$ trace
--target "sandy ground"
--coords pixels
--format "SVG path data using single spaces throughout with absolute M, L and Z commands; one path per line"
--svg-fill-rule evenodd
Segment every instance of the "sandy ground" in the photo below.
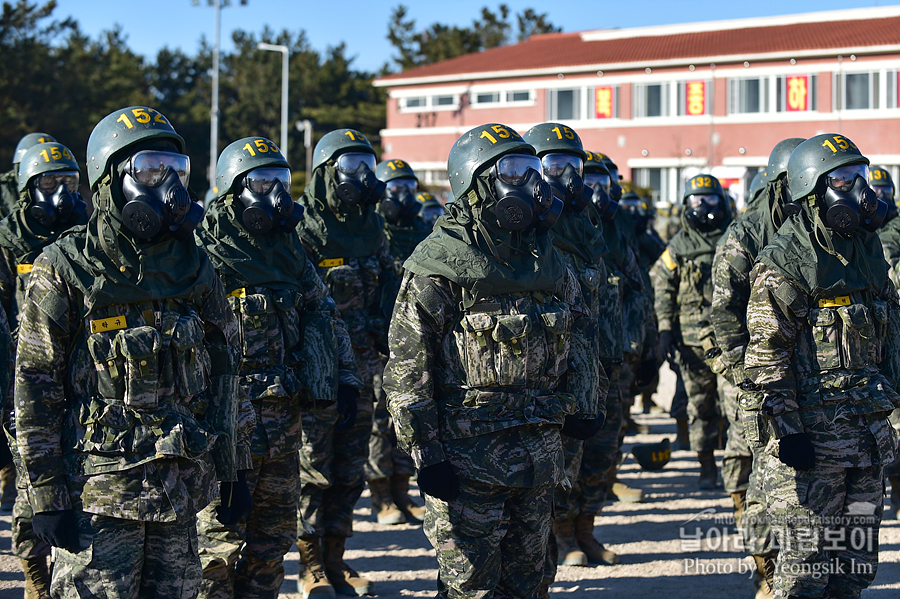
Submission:
M 731 514 L 731 500 L 723 491 L 703 492 L 695 489 L 698 467 L 694 454 L 674 451 L 671 462 L 660 472 L 643 472 L 631 456 L 625 460 L 619 475 L 629 485 L 644 490 L 645 502 L 638 504 L 613 503 L 606 506 L 595 531 L 599 539 L 622 557 L 620 565 L 596 567 L 560 567 L 558 579 L 550 594 L 561 599 L 584 599 L 609 595 L 621 599 L 659 597 L 704 599 L 753 598 L 751 562 L 740 549 L 739 537 L 728 533 L 728 526 L 721 521 Z M 384 526 L 374 523 L 367 492 L 356 509 L 355 536 L 347 541 L 349 564 L 376 582 L 375 591 L 379 597 L 433 597 L 435 593 L 436 565 L 433 551 L 419 525 Z M 865 599 L 900 598 L 900 521 L 884 521 L 880 535 L 880 564 L 874 584 L 862 594 Z M 23 597 L 23 576 L 10 548 L 10 516 L 0 517 L 0 599 Z M 652 442 L 675 436 L 675 422 L 666 415 L 636 415 L 636 420 L 651 426 L 651 434 L 626 437 L 625 453 L 633 443 Z M 295 547 L 286 557 L 286 578 L 282 588 L 282 598 L 298 599 L 298 554 Z M 674 384 L 672 375 L 664 368 L 662 383 L 655 399 L 659 405 L 669 406 Z M 702 532 L 703 542 L 698 549 L 690 537 Z

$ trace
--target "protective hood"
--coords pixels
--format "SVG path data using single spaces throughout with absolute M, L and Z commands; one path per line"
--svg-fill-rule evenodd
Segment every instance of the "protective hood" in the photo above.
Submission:
M 152 242 L 137 242 L 124 230 L 119 207 L 125 203 L 118 184 L 107 173 L 100 182 L 94 197 L 95 209 L 86 225 L 69 229 L 53 244 L 46 247 L 44 251 L 51 263 L 60 275 L 84 294 L 90 313 L 112 304 L 127 304 L 172 299 L 198 300 L 216 285 L 216 274 L 207 256 L 191 238 L 179 241 L 168 235 Z
M 570 210 L 565 210 L 549 233 L 554 246 L 563 253 L 573 254 L 588 264 L 597 264 L 601 262 L 608 249 L 601 230 L 594 226 L 584 212 L 574 212 Z
M 682 228 L 670 241 L 668 247 L 673 253 L 687 260 L 711 263 L 714 257 L 716 244 L 732 220 L 729 212 L 718 228 L 710 231 L 700 231 L 690 226 L 682 210 L 681 218 Z
M 315 169 L 305 190 L 304 194 L 299 201 L 305 208 L 297 230 L 301 238 L 313 254 L 312 258 L 314 263 L 331 258 L 359 258 L 374 255 L 384 239 L 383 228 L 383 218 L 377 214 L 371 205 L 346 206 L 337 196 L 337 178 L 333 167 L 326 164 Z
M 221 278 L 227 292 L 250 286 L 262 286 L 277 290 L 290 289 L 301 291 L 300 280 L 305 270 L 307 262 L 306 255 L 296 231 L 271 233 L 264 235 L 252 235 L 240 225 L 235 203 L 241 201 L 229 193 L 213 201 L 207 208 L 205 219 L 197 233 L 200 243 L 208 254 L 214 268 Z
M 17 264 L 31 264 L 46 246 L 54 242 L 64 233 L 65 229 L 54 231 L 42 226 L 23 209 L 30 200 L 29 192 L 26 188 L 19 195 L 19 209 L 13 212 L 0 222 L 0 247 L 4 247 L 12 252 L 16 259 Z M 87 214 L 83 213 L 74 226 L 86 224 L 88 219 Z
M 388 241 L 391 253 L 395 259 L 405 260 L 410 255 L 417 245 L 431 233 L 432 227 L 419 216 L 417 216 L 412 219 L 404 219 L 400 222 L 395 224 L 385 221 L 384 233 Z
M 497 199 L 491 194 L 487 173 L 477 177 L 475 188 L 465 197 L 456 199 L 446 205 L 447 213 L 438 219 L 432 233 L 420 243 L 403 266 L 413 273 L 424 276 L 440 276 L 472 292 L 477 298 L 515 293 L 543 292 L 553 293 L 561 283 L 566 273 L 566 266 L 560 254 L 554 249 L 549 234 L 538 234 L 532 226 L 524 231 L 511 231 L 500 228 L 492 214 Z

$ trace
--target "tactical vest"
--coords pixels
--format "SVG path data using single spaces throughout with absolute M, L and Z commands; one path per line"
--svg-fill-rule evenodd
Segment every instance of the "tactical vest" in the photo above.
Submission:
M 575 411 L 575 402 L 572 395 L 554 391 L 559 378 L 566 372 L 573 325 L 573 314 L 567 304 L 554 298 L 537 294 L 512 294 L 485 298 L 463 310 L 455 320 L 449 335 L 444 339 L 444 355 L 458 355 L 463 372 L 449 374 L 453 378 L 458 375 L 462 379 L 446 381 L 439 404 L 443 430 L 452 438 L 463 438 L 483 435 L 514 426 L 547 422 L 561 423 L 564 416 Z
M 681 336 L 685 345 L 700 347 L 704 339 L 712 333 L 709 319 L 713 290 L 712 267 L 711 262 L 705 261 L 682 260 L 679 265 L 678 314 Z
M 82 398 L 77 409 L 76 449 L 86 454 L 83 469 L 87 475 L 125 470 L 162 457 L 202 458 L 212 447 L 217 436 L 202 419 L 209 403 L 205 395 L 210 385 L 211 357 L 205 342 L 205 327 L 194 306 L 181 300 L 167 300 L 151 304 L 112 305 L 84 318 L 82 334 L 96 373 L 96 385 L 91 396 Z
M 620 364 L 623 360 L 624 340 L 623 302 L 624 294 L 622 287 L 622 274 L 610 263 L 606 263 L 608 268 L 606 281 L 598 288 L 598 305 L 596 313 L 599 320 L 599 356 L 604 365 Z
M 372 335 L 382 335 L 386 332 L 387 324 L 383 318 L 371 315 L 371 308 L 383 299 L 377 296 L 380 289 L 382 266 L 377 256 L 368 256 L 363 258 L 336 258 L 322 260 L 318 265 L 317 271 L 329 290 L 329 294 L 334 300 L 345 324 L 355 350 L 372 348 Z

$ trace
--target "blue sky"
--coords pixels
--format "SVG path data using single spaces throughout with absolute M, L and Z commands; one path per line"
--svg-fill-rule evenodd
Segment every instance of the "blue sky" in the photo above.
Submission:
M 230 32 L 238 28 L 259 33 L 267 24 L 276 31 L 304 29 L 313 47 L 319 50 L 345 41 L 357 69 L 374 71 L 390 60 L 393 50 L 386 38 L 389 15 L 400 0 L 250 0 L 242 7 L 239 0 L 231 0 L 231 6 L 222 9 L 222 48 L 230 49 Z M 882 6 L 900 3 L 896 1 L 856 0 L 754 0 L 737 3 L 720 0 L 676 1 L 626 0 L 556 0 L 552 2 L 506 0 L 513 14 L 527 8 L 547 13 L 551 22 L 569 32 L 605 28 L 622 28 L 664 24 L 778 15 L 848 8 Z M 83 30 L 93 37 L 117 24 L 121 25 L 133 50 L 152 59 L 162 46 L 177 47 L 188 53 L 196 51 L 203 35 L 212 41 L 214 29 L 214 11 L 208 0 L 201 0 L 197 7 L 189 0 L 156 0 L 152 2 L 133 0 L 58 0 L 57 17 L 71 16 L 78 20 Z M 419 28 L 438 22 L 468 26 L 479 14 L 481 7 L 487 5 L 494 11 L 501 2 L 484 0 L 408 1 L 407 5 Z

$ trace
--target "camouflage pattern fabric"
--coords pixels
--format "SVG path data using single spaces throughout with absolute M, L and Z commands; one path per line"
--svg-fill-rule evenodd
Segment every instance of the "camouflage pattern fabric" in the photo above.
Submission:
M 199 554 L 203 570 L 203 580 L 199 596 L 206 599 L 261 598 L 277 597 L 284 578 L 283 558 L 296 540 L 297 526 L 295 507 L 299 498 L 298 471 L 300 454 L 295 451 L 276 457 L 254 455 L 252 470 L 247 473 L 247 483 L 253 498 L 252 509 L 237 525 L 223 526 L 216 518 L 215 508 L 221 502 L 217 499 L 198 515 Z
M 78 597 L 163 597 L 191 599 L 197 596 L 201 581 L 201 570 L 193 516 L 168 522 L 136 521 L 78 512 L 79 534 L 82 549 L 75 553 L 57 548 L 52 572 L 51 595 L 54 599 Z
M 878 232 L 882 245 L 885 258 L 889 266 L 888 275 L 896 288 L 900 288 L 900 218 L 895 216 L 882 225 Z M 892 463 L 885 466 L 885 476 L 891 478 L 900 478 L 900 457 Z M 900 409 L 893 411 L 890 421 L 900 435 Z M 897 493 L 900 498 L 900 489 L 891 492 Z
M 386 397 L 382 387 L 383 370 L 375 375 L 373 387 L 376 399 L 374 410 L 372 433 L 369 442 L 369 456 L 365 468 L 366 481 L 392 477 L 393 473 L 411 476 L 415 474 L 415 468 L 411 458 L 397 447 L 396 436 L 391 418 L 387 408 Z
M 898 352 L 897 315 L 899 298 L 890 280 L 880 293 L 852 292 L 843 299 L 812 300 L 800 287 L 761 261 L 751 271 L 753 282 L 747 315 L 750 340 L 745 353 L 745 370 L 757 390 L 741 396 L 742 408 L 750 412 L 745 431 L 749 442 L 764 446 L 768 455 L 761 473 L 768 505 L 767 513 L 780 549 L 775 580 L 778 596 L 794 595 L 848 597 L 858 596 L 874 577 L 877 560 L 877 534 L 882 514 L 883 466 L 895 459 L 898 436 L 888 421 L 888 413 L 900 405 L 900 398 L 879 369 Z M 811 471 L 797 472 L 777 459 L 780 437 L 804 432 L 812 442 L 817 462 Z M 846 545 L 859 526 L 872 544 Z M 828 544 L 823 528 L 828 527 L 843 540 L 838 545 Z M 866 516 L 863 522 L 837 518 L 854 514 Z
M 773 556 L 775 551 L 773 534 L 767 516 L 767 507 L 769 503 L 765 493 L 764 484 L 764 473 L 768 471 L 764 464 L 766 459 L 773 459 L 756 443 L 749 444 L 752 455 L 752 467 L 749 478 L 747 491 L 744 501 L 744 510 L 741 520 L 740 531 L 744 548 L 748 554 L 760 556 Z
M 686 409 L 689 429 L 690 451 L 712 451 L 719 448 L 719 427 L 720 415 L 716 376 L 709 368 L 703 358 L 703 348 L 684 345 L 678 352 L 680 370 L 683 378 L 688 401 Z
M 749 446 L 744 436 L 743 422 L 737 397 L 740 390 L 729 382 L 724 376 L 718 374 L 717 379 L 720 410 L 727 419 L 728 425 L 726 433 L 726 440 L 725 451 L 722 462 L 722 478 L 725 491 L 729 493 L 747 490 L 752 466 L 752 454 Z
M 0 219 L 14 212 L 18 207 L 18 201 L 19 197 L 16 173 L 15 168 L 0 175 Z
M 475 597 L 519 598 L 535 597 L 543 578 L 543 566 L 550 532 L 553 493 L 552 484 L 529 487 L 507 487 L 461 478 L 459 498 L 448 503 L 426 495 L 425 534 L 436 549 L 439 569 L 437 598 L 446 599 L 461 599 Z

